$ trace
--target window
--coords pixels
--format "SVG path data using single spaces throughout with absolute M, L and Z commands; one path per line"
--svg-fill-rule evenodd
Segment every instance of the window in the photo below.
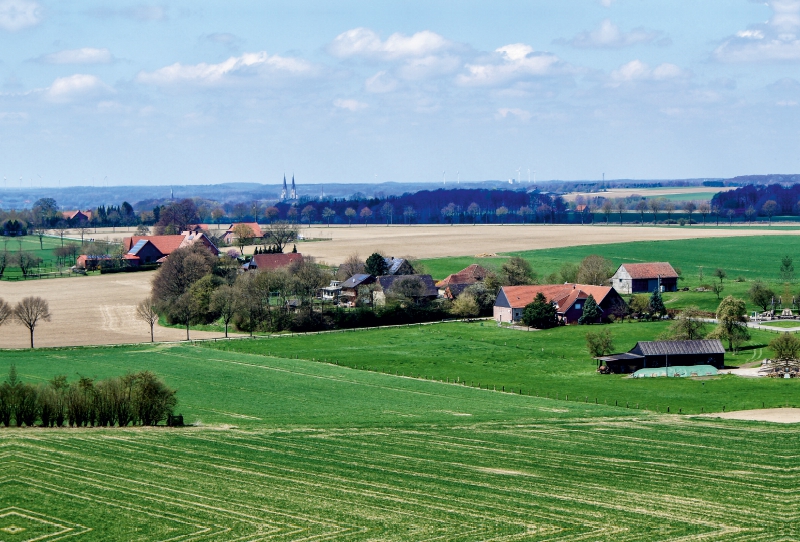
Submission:
M 581 305 L 580 303 L 576 303 L 575 305 L 575 309 L 581 309 Z

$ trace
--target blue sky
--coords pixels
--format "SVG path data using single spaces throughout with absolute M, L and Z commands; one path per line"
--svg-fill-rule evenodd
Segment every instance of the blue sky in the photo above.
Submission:
M 505 179 L 535 171 L 537 179 L 659 178 L 724 177 L 751 173 L 800 173 L 800 0 L 701 0 L 402 1 L 193 1 L 163 3 L 0 0 L 0 173 L 9 187 L 26 185 L 218 183 L 236 181 L 274 183 L 293 171 L 300 182 L 441 182 L 444 171 L 448 180 Z

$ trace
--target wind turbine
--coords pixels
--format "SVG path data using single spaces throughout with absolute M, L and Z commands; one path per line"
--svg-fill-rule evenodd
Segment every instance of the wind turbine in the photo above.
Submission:
M 531 171 L 529 167 L 528 170 L 528 181 L 530 185 L 531 179 L 531 174 L 530 176 Z
M 519 184 L 520 180 L 520 175 L 521 167 L 518 167 L 517 172 L 517 181 Z
M 457 184 L 460 184 L 460 173 L 457 169 Z
M 40 181 L 40 189 L 43 185 L 41 184 L 43 183 L 42 176 L 39 174 L 37 174 L 38 177 Z
M 446 180 L 445 173 L 446 173 L 443 169 L 443 185 L 446 185 Z

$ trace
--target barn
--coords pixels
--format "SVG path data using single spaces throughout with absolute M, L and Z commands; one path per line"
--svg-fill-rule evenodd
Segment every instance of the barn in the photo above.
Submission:
M 630 373 L 639 369 L 672 366 L 710 365 L 718 369 L 723 368 L 725 351 L 720 339 L 706 339 L 704 340 L 653 341 L 640 341 L 628 352 L 597 357 L 598 362 L 605 365 L 614 373 Z
M 533 301 L 538 293 L 542 293 L 547 300 L 556 306 L 558 316 L 561 322 L 568 324 L 577 323 L 583 312 L 583 308 L 588 297 L 592 295 L 600 310 L 601 314 L 595 323 L 607 321 L 615 305 L 624 305 L 624 301 L 614 289 L 606 286 L 602 286 L 567 283 L 569 284 L 506 286 L 501 288 L 494 305 L 494 318 L 499 322 L 516 322 L 521 321 L 525 307 Z
M 611 285 L 618 293 L 623 294 L 650 293 L 658 289 L 660 284 L 660 290 L 669 292 L 677 290 L 678 274 L 668 262 L 652 262 L 650 263 L 622 264 L 610 279 Z

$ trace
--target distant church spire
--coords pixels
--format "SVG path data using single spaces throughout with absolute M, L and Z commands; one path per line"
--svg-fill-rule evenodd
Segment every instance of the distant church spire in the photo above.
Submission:
M 287 198 L 288 192 L 286 176 L 284 173 L 283 181 L 283 185 L 280 199 L 282 200 L 286 200 Z
M 294 173 L 292 176 L 291 189 L 290 198 L 291 200 L 295 200 L 297 199 L 297 195 L 295 182 Z

